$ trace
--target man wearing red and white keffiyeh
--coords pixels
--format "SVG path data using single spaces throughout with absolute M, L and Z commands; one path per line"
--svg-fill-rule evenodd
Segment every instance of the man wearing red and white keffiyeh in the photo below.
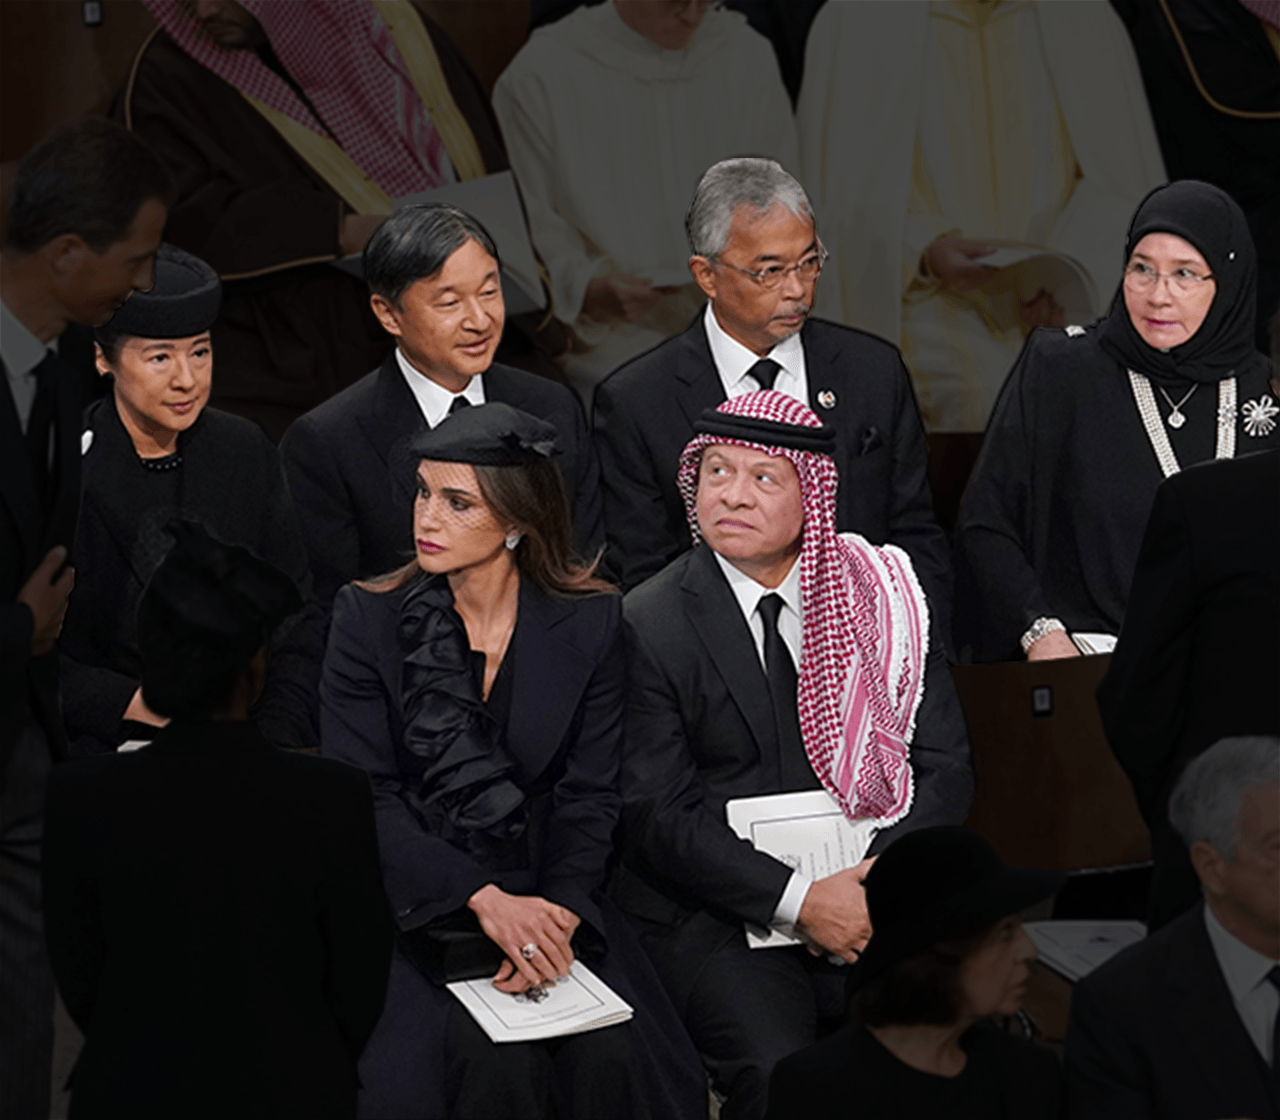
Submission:
M 835 531 L 835 436 L 806 405 L 785 394 L 766 390 L 737 397 L 700 416 L 679 464 L 677 480 L 696 547 L 626 595 L 623 606 L 630 673 L 624 736 L 622 861 L 612 893 L 631 916 L 725 1101 L 722 1120 L 749 1120 L 763 1116 L 772 1066 L 844 1020 L 843 978 L 834 961 L 854 961 L 870 934 L 861 883 L 871 859 L 900 832 L 963 821 L 972 796 L 973 780 L 965 729 L 941 644 L 930 632 L 930 608 L 905 552 Z M 816 879 L 800 857 L 782 860 L 738 837 L 726 822 L 727 801 L 825 788 L 850 820 L 875 821 L 876 833 L 863 863 Z M 750 950 L 743 925 L 797 935 L 806 945 Z

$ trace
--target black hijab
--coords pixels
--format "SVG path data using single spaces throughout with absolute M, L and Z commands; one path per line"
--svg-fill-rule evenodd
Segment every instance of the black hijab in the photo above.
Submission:
M 1100 328 L 1100 345 L 1125 367 L 1167 384 L 1193 382 L 1214 383 L 1241 373 L 1262 358 L 1254 346 L 1257 271 L 1256 254 L 1245 216 L 1230 196 L 1216 186 L 1194 180 L 1182 180 L 1154 189 L 1141 203 L 1132 220 L 1125 245 L 1125 267 L 1137 245 L 1145 235 L 1158 232 L 1174 234 L 1192 244 L 1205 258 L 1216 284 L 1214 300 L 1200 329 L 1187 341 L 1166 351 L 1152 347 L 1140 337 L 1130 318 L 1121 289 L 1110 312 Z

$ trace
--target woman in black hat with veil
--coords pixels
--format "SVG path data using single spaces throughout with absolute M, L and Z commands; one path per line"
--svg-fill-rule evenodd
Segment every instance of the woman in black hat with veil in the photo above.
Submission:
M 384 881 L 400 933 L 384 1013 L 361 1063 L 361 1116 L 555 1116 L 563 1120 L 695 1117 L 705 1115 L 707 1092 L 694 1050 L 633 934 L 602 892 L 621 801 L 617 787 L 625 674 L 619 595 L 573 554 L 570 513 L 557 465 L 555 427 L 503 403 L 461 408 L 393 457 L 413 484 L 414 556 L 381 580 L 347 585 L 337 594 L 321 686 L 321 752 L 369 770 L 374 786 Z M 483 976 L 503 993 L 529 993 L 567 976 L 578 958 L 636 1010 L 632 1021 L 577 1035 L 534 1042 L 492 1043 L 444 984 Z
M 1007 869 L 984 839 L 959 826 L 921 829 L 895 840 L 876 861 L 864 882 L 873 935 L 847 978 L 853 1004 L 852 1021 L 839 1032 L 777 1064 L 771 1079 L 767 1120 L 887 1120 L 926 1117 L 936 1120 L 1049 1120 L 1065 1115 L 1063 1080 L 1054 1054 L 989 1022 L 992 1017 L 1017 1014 L 1037 951 L 1018 919 L 1020 912 L 1055 893 L 1066 880 L 1062 873 Z

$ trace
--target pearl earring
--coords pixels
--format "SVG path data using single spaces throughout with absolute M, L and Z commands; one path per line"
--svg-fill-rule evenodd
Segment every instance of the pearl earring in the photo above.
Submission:
M 505 545 L 508 550 L 514 550 L 518 545 L 523 535 L 518 531 L 512 530 L 505 538 Z

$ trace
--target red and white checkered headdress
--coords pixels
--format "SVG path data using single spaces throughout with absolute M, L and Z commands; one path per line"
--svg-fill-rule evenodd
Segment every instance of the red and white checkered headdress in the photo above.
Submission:
M 834 512 L 839 473 L 830 455 L 798 448 L 817 442 L 803 430 L 821 428 L 821 420 L 805 404 L 777 391 L 761 391 L 740 396 L 722 404 L 716 414 L 796 427 L 789 446 L 729 435 L 732 423 L 708 425 L 718 430 L 697 434 L 682 453 L 676 482 L 685 503 L 695 547 L 702 542 L 696 515 L 696 497 L 702 453 L 709 445 L 730 443 L 787 458 L 796 468 L 805 513 L 799 562 L 803 625 L 802 651 L 798 673 L 798 711 L 804 747 L 816 774 L 850 819 L 873 817 L 887 828 L 910 810 L 914 787 L 909 756 L 917 712 L 922 699 L 929 642 L 929 607 L 908 556 L 894 545 L 874 546 L 855 534 L 836 534 Z
M 256 99 L 324 136 L 331 130 L 339 145 L 392 199 L 448 183 L 447 153 L 387 27 L 370 0 L 241 0 L 243 7 L 259 20 L 276 55 L 324 120 L 322 124 L 289 84 L 262 61 L 253 50 L 229 50 L 218 46 L 202 34 L 196 21 L 172 0 L 144 0 L 146 7 L 166 31 L 187 54 L 242 93 Z

